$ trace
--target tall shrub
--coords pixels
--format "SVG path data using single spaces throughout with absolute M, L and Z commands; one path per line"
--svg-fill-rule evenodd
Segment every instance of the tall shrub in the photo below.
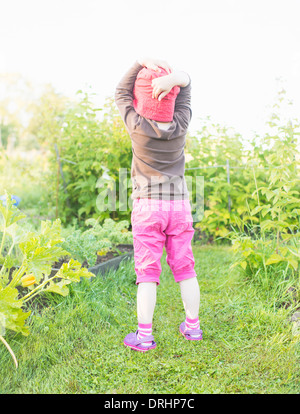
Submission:
M 257 217 L 258 223 L 249 225 L 252 231 L 252 237 L 244 233 L 242 229 L 231 234 L 234 248 L 238 256 L 233 266 L 239 265 L 249 277 L 261 282 L 263 286 L 272 291 L 276 289 L 280 291 L 279 297 L 290 292 L 288 286 L 292 289 L 293 295 L 299 295 L 300 232 L 300 223 L 299 219 L 300 211 L 300 142 L 299 138 L 300 132 L 300 125 L 298 120 L 282 120 L 279 111 L 273 113 L 269 123 L 271 129 L 264 137 L 263 144 L 268 151 L 265 164 L 269 167 L 267 184 L 261 186 L 257 184 L 255 170 L 253 170 L 253 179 L 256 185 L 253 195 L 257 205 L 250 212 L 252 217 Z M 277 103 L 273 108 L 281 108 Z M 267 200 L 262 202 L 262 196 Z
M 229 128 L 213 123 L 209 118 L 202 121 L 202 128 L 193 136 L 189 136 L 187 142 L 187 149 L 190 159 L 186 165 L 186 175 L 194 177 L 199 176 L 204 176 L 204 218 L 194 226 L 211 239 L 223 238 L 235 227 L 240 224 L 242 219 L 245 222 L 258 219 L 249 217 L 249 206 L 254 208 L 255 202 L 252 196 L 255 186 L 250 165 L 255 165 L 257 172 L 257 181 L 261 184 L 266 182 L 265 164 L 259 155 L 262 149 L 255 144 L 246 146 L 241 135 Z M 193 188 L 192 197 L 195 202 L 195 188 Z
M 98 211 L 96 202 L 99 191 L 116 182 L 117 210 L 118 204 L 119 168 L 130 169 L 131 157 L 131 142 L 112 101 L 108 101 L 104 108 L 102 121 L 97 115 L 99 109 L 95 109 L 88 94 L 79 92 L 80 101 L 77 105 L 69 108 L 65 115 L 62 127 L 61 139 L 58 146 L 65 183 L 60 179 L 59 196 L 59 216 L 63 222 L 70 222 L 74 217 L 83 222 L 90 217 L 98 217 L 102 219 L 110 217 L 116 218 L 117 213 L 108 211 Z M 129 210 L 119 214 L 117 218 L 128 218 Z

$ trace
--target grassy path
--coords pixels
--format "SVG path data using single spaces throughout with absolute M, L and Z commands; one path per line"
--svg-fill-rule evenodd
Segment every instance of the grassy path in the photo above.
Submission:
M 133 262 L 126 262 L 117 273 L 110 272 L 104 280 L 99 277 L 91 283 L 83 283 L 74 287 L 71 297 L 52 299 L 52 306 L 35 312 L 31 320 L 31 335 L 27 337 L 7 335 L 8 339 L 15 352 L 19 362 L 19 370 L 15 370 L 12 362 L 4 347 L 0 347 L 0 393 L 11 393 L 155 393 L 298 393 L 299 361 L 297 357 L 297 336 L 293 335 L 286 310 L 280 309 L 275 311 L 266 305 L 263 293 L 241 279 L 238 274 L 228 272 L 232 257 L 228 248 L 212 247 L 194 247 L 196 265 L 201 291 L 201 308 L 200 319 L 204 339 L 200 342 L 188 342 L 178 333 L 178 325 L 185 319 L 179 288 L 175 283 L 163 256 L 163 272 L 158 290 L 157 304 L 154 317 L 154 334 L 158 347 L 154 350 L 143 355 L 124 347 L 122 343 L 125 335 L 136 328 L 136 289 Z

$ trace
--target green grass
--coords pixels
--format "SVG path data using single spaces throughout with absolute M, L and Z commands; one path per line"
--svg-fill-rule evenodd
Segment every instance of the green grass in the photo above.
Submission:
M 163 270 L 157 297 L 157 304 L 154 317 L 154 332 L 157 348 L 144 354 L 136 352 L 124 347 L 123 339 L 126 334 L 136 329 L 136 287 L 133 261 L 124 263 L 117 272 L 110 272 L 105 278 L 97 277 L 91 282 L 84 282 L 74 287 L 68 298 L 53 297 L 48 306 L 39 310 L 37 305 L 30 319 L 31 333 L 28 337 L 6 335 L 7 339 L 14 350 L 19 362 L 19 369 L 15 370 L 13 363 L 4 346 L 0 346 L 0 391 L 7 394 L 26 393 L 115 393 L 119 394 L 160 393 L 168 394 L 175 393 L 298 393 L 299 361 L 297 353 L 297 337 L 293 332 L 287 309 L 274 309 L 266 303 L 264 293 L 241 278 L 237 272 L 228 272 L 233 255 L 228 247 L 195 247 L 194 251 L 201 292 L 201 302 L 200 319 L 203 332 L 203 342 L 187 342 L 179 333 L 178 326 L 184 319 L 184 312 L 179 289 L 165 261 L 165 253 L 162 260 Z

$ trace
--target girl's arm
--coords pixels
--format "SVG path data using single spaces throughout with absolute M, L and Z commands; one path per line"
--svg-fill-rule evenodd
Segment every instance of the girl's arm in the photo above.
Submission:
M 175 86 L 180 86 L 180 91 L 175 102 L 174 116 L 176 116 L 183 128 L 187 129 L 192 116 L 191 103 L 191 81 L 189 76 L 187 73 L 180 71 L 174 71 L 168 75 L 153 79 L 152 84 L 153 90 L 152 97 L 159 100 L 163 99 L 172 89 Z
M 153 79 L 152 84 L 153 90 L 152 97 L 157 99 L 160 101 L 171 91 L 173 87 L 178 86 L 184 88 L 190 83 L 190 79 L 188 74 L 182 71 L 175 71 L 167 75 Z
M 133 90 L 136 77 L 138 73 L 143 67 L 136 61 L 133 66 L 127 71 L 118 84 L 116 88 L 115 95 L 115 101 L 118 108 L 120 112 L 122 118 L 129 133 L 134 129 L 138 116 L 134 109 L 133 104 Z
M 177 97 L 175 102 L 174 117 L 176 116 L 179 122 L 183 128 L 188 129 L 188 127 L 192 117 L 191 100 L 191 81 L 189 75 L 185 73 L 186 77 L 180 88 L 180 91 Z

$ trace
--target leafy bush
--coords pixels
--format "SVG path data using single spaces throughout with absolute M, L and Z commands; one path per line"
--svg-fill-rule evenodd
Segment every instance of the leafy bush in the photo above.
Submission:
M 286 176 L 285 166 L 289 165 L 289 180 L 285 177 L 285 185 L 281 186 L 283 193 L 279 197 L 283 199 L 294 191 L 294 198 L 300 188 L 299 181 L 287 182 L 299 175 L 299 154 L 296 149 L 299 135 L 299 120 L 294 120 L 293 125 L 281 117 L 282 108 L 286 100 L 285 91 L 281 90 L 273 107 L 271 118 L 267 123 L 271 132 L 261 137 L 255 136 L 252 141 L 245 142 L 240 134 L 231 129 L 212 122 L 209 118 L 202 121 L 201 129 L 193 136 L 189 136 L 187 140 L 187 152 L 186 175 L 193 177 L 201 174 L 204 178 L 204 218 L 194 226 L 202 233 L 205 233 L 213 238 L 225 238 L 233 228 L 238 231 L 243 224 L 243 231 L 247 234 L 252 225 L 259 223 L 259 209 L 264 207 L 257 207 L 257 201 L 254 195 L 257 188 L 266 188 L 260 192 L 260 206 L 265 206 L 263 212 L 266 220 L 273 220 L 270 207 L 270 195 L 273 194 L 274 199 L 278 201 L 275 192 L 280 191 L 280 187 L 272 194 L 268 189 L 270 181 L 275 185 Z M 290 227 L 299 222 L 296 209 L 293 211 L 292 202 L 285 209 L 285 221 Z M 191 193 L 193 202 L 196 200 L 195 186 Z M 289 189 L 286 193 L 284 188 Z M 229 164 L 229 175 L 227 170 Z M 276 174 L 280 174 L 277 179 Z
M 243 232 L 244 224 L 241 220 L 241 231 L 233 231 L 230 236 L 233 241 L 233 246 L 238 256 L 233 266 L 240 265 L 249 277 L 259 280 L 266 289 L 277 289 L 280 284 L 279 296 L 286 293 L 291 286 L 295 296 L 299 295 L 300 232 L 300 223 L 299 219 L 300 209 L 300 179 L 298 170 L 300 155 L 298 144 L 299 128 L 299 122 L 290 123 L 280 126 L 280 120 L 279 116 L 273 116 L 272 122 L 273 134 L 267 134 L 264 142 L 271 150 L 265 161 L 269 167 L 268 184 L 258 187 L 254 170 L 253 179 L 256 185 L 256 189 L 253 193 L 253 197 L 257 200 L 257 205 L 249 211 L 252 218 L 256 218 L 258 224 L 245 224 L 249 227 L 248 235 Z M 267 202 L 261 202 L 261 195 L 266 198 Z
M 131 142 L 119 115 L 112 101 L 108 101 L 104 108 L 102 121 L 97 116 L 98 109 L 94 108 L 89 96 L 80 91 L 79 95 L 80 99 L 79 103 L 70 107 L 66 112 L 63 120 L 60 140 L 57 144 L 62 162 L 62 168 L 66 184 L 65 189 L 61 181 L 59 187 L 59 216 L 64 223 L 69 223 L 72 217 L 77 217 L 82 224 L 86 218 L 99 217 L 99 211 L 96 204 L 96 200 L 99 192 L 98 187 L 103 191 L 114 183 L 117 197 L 116 209 L 119 213 L 108 211 L 100 212 L 101 220 L 112 217 L 120 219 L 129 217 L 129 210 L 123 211 L 118 211 L 119 205 L 118 193 L 119 185 L 119 168 L 125 168 L 130 170 L 131 160 Z M 56 171 L 57 167 L 52 164 Z M 109 178 L 108 182 L 105 177 Z
M 189 160 L 186 164 L 186 176 L 191 177 L 204 176 L 204 217 L 200 222 L 195 224 L 195 229 L 213 240 L 217 238 L 225 238 L 233 226 L 241 219 L 246 222 L 258 220 L 249 216 L 249 209 L 254 208 L 255 204 L 252 194 L 255 189 L 255 183 L 253 179 L 251 167 L 246 164 L 252 164 L 256 166 L 258 184 L 262 185 L 266 183 L 267 177 L 263 162 L 260 158 L 261 147 L 253 144 L 246 147 L 241 135 L 230 129 L 214 123 L 209 119 L 203 120 L 201 129 L 193 136 L 189 136 L 187 142 L 187 151 Z M 191 193 L 192 202 L 196 202 L 195 185 Z M 229 166 L 229 175 L 226 167 Z
M 68 235 L 62 245 L 63 248 L 70 253 L 73 257 L 82 262 L 86 260 L 89 266 L 94 266 L 97 259 L 97 254 L 103 255 L 110 250 L 114 250 L 118 244 L 133 244 L 132 233 L 128 230 L 129 222 L 125 220 L 117 222 L 111 219 L 105 219 L 103 225 L 100 225 L 98 220 L 92 218 L 85 221 L 85 226 L 93 226 L 87 230 L 77 229 Z

